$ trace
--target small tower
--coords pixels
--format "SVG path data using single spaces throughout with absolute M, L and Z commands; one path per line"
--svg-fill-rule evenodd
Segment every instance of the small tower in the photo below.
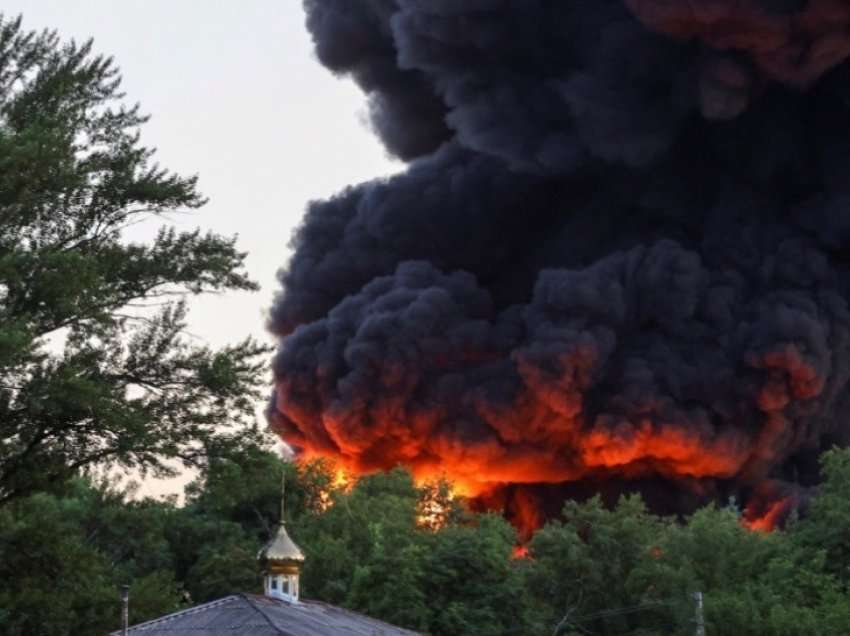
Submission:
M 282 481 L 280 521 L 274 536 L 260 551 L 257 558 L 263 570 L 264 578 L 264 594 L 270 597 L 277 598 L 293 602 L 297 602 L 299 598 L 299 580 L 300 570 L 305 558 L 300 549 L 289 536 L 286 530 L 284 513 L 285 509 L 284 497 L 285 493 L 285 474 Z

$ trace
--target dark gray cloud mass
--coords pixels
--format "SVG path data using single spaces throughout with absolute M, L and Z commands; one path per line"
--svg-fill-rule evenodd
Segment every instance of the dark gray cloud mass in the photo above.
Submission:
M 745 498 L 816 482 L 814 458 L 822 447 L 849 443 L 850 299 L 850 63 L 850 9 L 836 1 L 630 0 L 305 0 L 307 21 L 320 61 L 336 73 L 352 76 L 369 97 L 373 125 L 388 151 L 410 162 L 405 173 L 357 186 L 311 206 L 293 241 L 294 255 L 282 272 L 270 326 L 282 339 L 274 364 L 276 386 L 268 414 L 273 428 L 306 453 L 335 456 L 353 471 L 365 471 L 405 463 L 423 477 L 445 472 L 467 491 L 496 502 L 498 493 L 521 488 L 546 500 L 589 489 L 642 488 L 669 508 L 731 494 Z

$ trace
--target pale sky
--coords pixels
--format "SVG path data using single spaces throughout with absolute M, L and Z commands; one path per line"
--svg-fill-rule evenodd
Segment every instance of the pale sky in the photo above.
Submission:
M 8 17 L 22 14 L 25 29 L 55 28 L 63 39 L 94 39 L 94 52 L 112 55 L 124 78 L 123 87 L 129 102 L 138 102 L 153 118 L 142 130 L 142 143 L 158 149 L 157 158 L 162 166 L 182 174 L 199 174 L 200 189 L 211 201 L 194 216 L 176 219 L 182 229 L 201 227 L 226 235 L 239 234 L 239 248 L 248 252 L 247 270 L 262 288 L 258 294 L 239 293 L 193 300 L 189 318 L 191 332 L 215 347 L 252 335 L 269 340 L 264 330 L 265 313 L 277 288 L 275 273 L 289 258 L 288 241 L 310 199 L 325 198 L 349 184 L 396 172 L 401 165 L 389 159 L 364 122 L 365 98 L 351 82 L 334 77 L 316 61 L 298 0 L 4 0 L 1 11 Z M 157 225 L 135 229 L 132 238 L 146 239 Z

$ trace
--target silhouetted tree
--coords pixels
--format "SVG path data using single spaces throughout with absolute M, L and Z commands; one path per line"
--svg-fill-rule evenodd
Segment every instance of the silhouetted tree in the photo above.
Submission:
M 0 503 L 59 484 L 85 467 L 108 464 L 167 473 L 170 459 L 201 465 L 211 453 L 222 451 L 233 442 L 225 423 L 252 423 L 264 348 L 251 340 L 217 350 L 192 345 L 184 335 L 187 296 L 212 291 L 257 289 L 242 271 L 244 256 L 229 237 L 163 228 L 146 244 L 123 240 L 122 230 L 148 218 L 197 209 L 205 202 L 196 189 L 196 179 L 173 174 L 153 163 L 153 151 L 140 144 L 139 129 L 147 120 L 137 106 L 124 106 L 119 88 L 120 78 L 111 59 L 91 54 L 91 44 L 61 43 L 55 33 L 23 31 L 20 20 L 0 17 Z

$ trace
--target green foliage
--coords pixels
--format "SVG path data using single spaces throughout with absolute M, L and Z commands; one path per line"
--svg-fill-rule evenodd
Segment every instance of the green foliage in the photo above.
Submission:
M 140 144 L 139 129 L 147 119 L 137 106 L 124 106 L 118 73 L 111 59 L 92 54 L 92 44 L 61 43 L 55 33 L 22 31 L 19 20 L 0 17 L 0 504 L 39 491 L 50 490 L 89 466 L 108 464 L 163 473 L 171 471 L 170 459 L 200 465 L 228 443 L 224 422 L 250 426 L 260 389 L 258 382 L 266 349 L 251 340 L 218 350 L 192 345 L 185 336 L 185 296 L 213 291 L 257 289 L 241 270 L 245 255 L 236 249 L 234 239 L 193 231 L 181 232 L 164 227 L 148 243 L 130 243 L 122 238 L 123 229 L 149 218 L 190 211 L 205 203 L 196 189 L 196 178 L 175 175 L 153 163 L 153 151 Z
M 404 558 L 415 552 L 417 491 L 409 474 L 400 470 L 361 479 L 350 492 L 338 491 L 333 494 L 331 506 L 322 514 L 306 515 L 294 525 L 294 532 L 309 558 L 305 566 L 303 577 L 303 591 L 337 604 L 352 605 L 362 589 L 385 574 L 392 576 L 410 576 L 398 571 L 398 564 L 403 562 L 410 565 L 412 571 L 417 567 L 413 561 L 405 562 Z M 390 584 L 382 587 L 367 600 L 377 608 L 383 605 L 382 595 L 409 594 L 407 589 L 397 590 Z
M 850 581 L 850 454 L 845 450 L 836 450 L 825 453 L 822 458 L 822 471 L 825 481 L 818 489 L 818 495 L 811 503 L 810 514 L 796 524 L 794 531 L 797 544 L 808 550 L 825 550 L 826 568 L 846 586 Z
M 650 605 L 658 601 L 653 582 L 636 580 L 648 563 L 656 561 L 660 542 L 671 529 L 671 523 L 650 515 L 639 497 L 633 496 L 621 500 L 613 510 L 606 510 L 598 496 L 585 503 L 567 502 L 563 510 L 564 521 L 551 523 L 536 533 L 530 545 L 533 557 L 526 577 L 530 590 L 537 603 L 535 620 L 538 624 L 560 626 L 558 633 L 564 633 L 573 624 L 586 628 L 605 629 L 617 633 L 627 632 L 639 624 L 652 624 L 653 608 L 641 612 L 638 621 L 633 613 L 578 621 L 578 616 L 591 616 L 613 609 Z
M 112 537 L 105 537 L 105 547 L 99 545 L 99 533 L 104 527 L 101 514 L 108 519 L 123 515 L 124 500 L 113 493 L 104 494 L 93 490 L 86 483 L 76 482 L 71 495 L 60 499 L 50 494 L 40 494 L 21 499 L 0 511 L 0 606 L 7 614 L 0 613 L 0 631 L 9 636 L 58 636 L 105 633 L 115 627 L 119 619 L 116 586 L 126 580 L 134 580 L 133 590 L 139 597 L 132 618 L 140 620 L 171 611 L 177 607 L 179 598 L 170 573 L 166 570 L 152 570 L 154 563 L 135 564 L 130 554 L 117 568 L 111 558 L 110 549 L 117 547 Z M 147 550 L 143 536 L 139 535 L 132 549 Z M 156 548 L 157 536 L 149 536 L 151 547 Z
M 768 534 L 744 529 L 736 510 L 708 507 L 698 511 L 682 523 L 649 515 L 638 498 L 625 498 L 612 510 L 606 510 L 596 498 L 582 504 L 567 502 L 562 520 L 549 523 L 536 533 L 531 543 L 532 560 L 527 563 L 526 584 L 532 599 L 528 617 L 534 634 L 693 634 L 694 610 L 693 591 L 704 593 L 706 630 L 711 636 L 818 635 L 845 633 L 850 608 L 850 600 L 843 574 L 843 530 L 838 524 L 847 517 L 850 476 L 850 450 L 829 452 L 824 458 L 825 482 L 820 486 L 807 516 L 784 531 L 778 530 Z
M 476 518 L 472 525 L 449 525 L 431 535 L 426 560 L 425 592 L 428 604 L 432 609 L 432 616 L 427 632 L 435 634 L 476 634 L 482 636 L 494 636 L 525 633 L 524 616 L 526 597 L 519 563 L 510 559 L 518 536 L 513 528 L 501 517 L 494 515 L 483 515 Z
M 530 558 L 512 559 L 517 534 L 500 516 L 471 514 L 456 500 L 446 500 L 445 525 L 436 525 L 421 513 L 432 509 L 437 485 L 417 487 L 404 469 L 365 477 L 348 489 L 334 485 L 334 467 L 324 462 L 296 466 L 282 462 L 273 452 L 246 440 L 234 454 L 217 456 L 187 490 L 187 503 L 132 499 L 133 493 L 78 479 L 66 484 L 61 496 L 44 493 L 18 498 L 0 511 L 0 632 L 14 636 L 58 636 L 105 633 L 118 626 L 118 585 L 131 582 L 131 621 L 137 622 L 190 605 L 238 592 L 259 592 L 262 579 L 254 556 L 273 531 L 279 516 L 279 484 L 285 470 L 289 530 L 308 556 L 301 579 L 303 595 L 343 606 L 434 636 L 463 635 L 477 636 L 579 634 L 651 636 L 688 636 L 694 632 L 694 591 L 704 592 L 706 632 L 712 636 L 822 636 L 844 633 L 850 621 L 850 602 L 841 564 L 830 561 L 832 553 L 841 556 L 842 529 L 833 525 L 844 515 L 849 451 L 833 451 L 824 457 L 824 481 L 808 515 L 785 530 L 767 534 L 745 530 L 735 509 L 707 507 L 681 522 L 651 515 L 638 497 L 626 497 L 610 510 L 596 498 L 583 503 L 567 502 L 560 517 L 540 529 L 529 544 Z
M 186 575 L 185 586 L 192 601 L 197 603 L 204 602 L 227 596 L 237 591 L 261 593 L 262 589 L 256 561 L 258 544 L 231 528 L 226 529 L 219 525 L 216 532 L 201 549 L 196 560 Z
M 348 607 L 400 625 L 435 635 L 524 633 L 522 619 L 524 599 L 518 563 L 510 559 L 517 535 L 501 517 L 464 513 L 458 502 L 449 498 L 445 482 L 417 488 L 408 472 L 400 469 L 363 478 L 348 492 L 340 489 L 333 494 L 333 506 L 317 513 L 307 509 L 292 530 L 308 556 L 302 577 L 304 594 Z
M 257 528 L 273 528 L 278 516 L 280 475 L 285 465 L 274 453 L 247 442 L 239 451 L 247 466 L 266 466 L 270 472 L 249 474 L 246 480 L 234 479 L 232 459 L 217 458 L 190 489 L 187 506 L 177 507 L 172 500 L 133 499 L 135 489 L 117 490 L 81 478 L 68 484 L 62 497 L 45 493 L 17 498 L 0 510 L 0 633 L 11 636 L 75 636 L 79 634 L 104 634 L 119 626 L 118 586 L 131 584 L 131 622 L 138 623 L 192 604 L 239 592 L 261 592 L 261 577 L 255 555 L 269 534 Z M 286 464 L 292 476 L 288 490 L 293 500 L 304 499 L 298 470 Z M 246 498 L 236 505 L 231 495 L 235 488 L 244 488 Z M 259 510 L 260 520 L 244 515 L 242 506 Z M 253 500 L 247 484 L 260 482 Z
M 238 456 L 220 456 L 211 460 L 202 477 L 186 486 L 187 506 L 198 513 L 211 518 L 227 519 L 238 524 L 258 541 L 265 540 L 273 531 L 273 520 L 279 516 L 281 477 L 286 466 L 278 457 L 259 446 L 251 444 L 242 447 Z M 287 497 L 291 502 L 299 491 L 291 487 Z M 291 483 L 295 475 L 295 470 L 290 468 L 287 472 Z

